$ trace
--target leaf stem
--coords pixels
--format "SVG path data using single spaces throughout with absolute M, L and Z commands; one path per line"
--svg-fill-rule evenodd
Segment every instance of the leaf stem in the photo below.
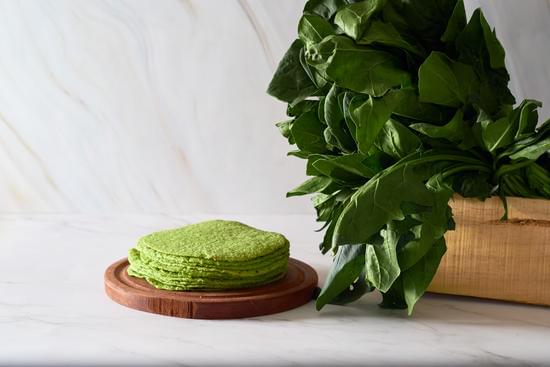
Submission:
M 452 169 L 450 169 L 441 174 L 441 177 L 444 179 L 457 173 L 465 171 L 480 171 L 489 172 L 493 171 L 488 167 L 483 165 L 476 164 L 478 165 L 473 164 L 471 165 L 462 165 Z
M 501 166 L 495 173 L 493 179 L 494 177 L 495 182 L 499 182 L 500 179 L 503 175 L 511 172 L 525 167 L 528 166 L 534 162 L 530 160 L 526 160 L 528 161 L 519 162 L 519 163 Z

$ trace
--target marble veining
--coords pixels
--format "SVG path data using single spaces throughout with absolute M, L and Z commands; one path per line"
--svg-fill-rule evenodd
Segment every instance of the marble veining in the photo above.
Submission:
M 0 366 L 27 365 L 172 365 L 176 366 L 219 365 L 255 366 L 260 365 L 327 366 L 348 365 L 379 366 L 434 365 L 457 366 L 472 365 L 545 366 L 550 360 L 550 308 L 521 305 L 459 297 L 428 295 L 419 302 L 412 317 L 407 317 L 405 312 L 382 310 L 377 307 L 378 295 L 372 294 L 349 306 L 329 306 L 317 313 L 312 302 L 297 309 L 274 315 L 242 320 L 211 321 L 179 319 L 145 313 L 123 307 L 109 300 L 103 290 L 103 272 L 108 265 L 123 256 L 139 237 L 152 231 L 211 218 L 203 215 L 186 216 L 165 214 L 150 215 L 122 214 L 118 215 L 60 214 L 1 214 L 0 222 Z M 319 255 L 316 245 L 321 235 L 313 231 L 318 226 L 309 215 L 266 216 L 234 215 L 223 218 L 244 221 L 260 228 L 283 232 L 291 240 L 291 255 L 307 262 L 317 270 L 322 282 L 330 264 L 330 257 Z
M 266 95 L 265 90 L 278 61 L 294 37 L 303 2 L 298 0 L 168 0 L 162 1 L 28 0 L 0 2 L 0 201 L 1 210 L 13 212 L 182 212 L 299 214 L 312 212 L 307 199 L 285 200 L 284 193 L 304 179 L 303 161 L 284 156 L 288 148 L 273 124 L 284 118 L 284 105 Z M 550 7 L 547 0 L 465 0 L 468 11 L 482 5 L 491 24 L 495 26 L 508 52 L 507 62 L 512 75 L 512 88 L 519 98 L 536 98 L 547 102 L 541 118 L 550 117 L 550 52 L 546 46 L 550 37 Z

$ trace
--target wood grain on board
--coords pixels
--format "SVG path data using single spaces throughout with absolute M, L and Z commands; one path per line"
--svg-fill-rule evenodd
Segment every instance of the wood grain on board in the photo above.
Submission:
M 128 261 L 124 258 L 113 264 L 106 270 L 104 279 L 106 292 L 109 297 L 119 304 L 138 310 L 176 317 L 202 319 L 221 319 L 250 317 L 277 313 L 301 306 L 312 299 L 318 280 L 315 270 L 303 262 L 290 258 L 287 274 L 283 279 L 263 286 L 239 290 L 223 291 L 168 291 L 155 288 L 142 279 L 132 277 L 127 274 Z

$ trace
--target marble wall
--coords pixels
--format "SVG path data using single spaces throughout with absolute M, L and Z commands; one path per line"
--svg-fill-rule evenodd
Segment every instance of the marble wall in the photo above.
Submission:
M 279 59 L 293 38 L 303 2 L 299 0 L 137 0 L 133 1 L 59 0 L 52 1 L 0 0 L 0 176 L 0 207 L 2 211 L 25 212 L 55 211 L 69 212 L 298 213 L 311 212 L 307 199 L 284 199 L 284 193 L 304 178 L 302 161 L 284 156 L 288 148 L 272 124 L 284 117 L 284 106 L 263 93 Z M 547 46 L 550 36 L 550 3 L 546 0 L 526 0 L 470 1 L 466 7 L 483 6 L 507 49 L 514 90 L 520 97 L 529 96 L 550 102 L 550 52 Z M 550 107 L 543 114 L 550 117 Z

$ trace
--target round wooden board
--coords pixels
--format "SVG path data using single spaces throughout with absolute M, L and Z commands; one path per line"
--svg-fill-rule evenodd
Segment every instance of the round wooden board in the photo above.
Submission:
M 303 262 L 290 258 L 286 276 L 281 280 L 259 287 L 236 290 L 215 292 L 211 291 L 169 291 L 157 289 L 150 285 L 145 280 L 129 276 L 126 271 L 129 264 L 126 258 L 115 262 L 106 270 L 104 280 L 106 293 L 111 299 L 120 304 L 138 310 L 177 317 L 200 319 L 222 319 L 241 318 L 272 314 L 298 307 L 308 302 L 312 299 L 318 280 L 315 270 Z

